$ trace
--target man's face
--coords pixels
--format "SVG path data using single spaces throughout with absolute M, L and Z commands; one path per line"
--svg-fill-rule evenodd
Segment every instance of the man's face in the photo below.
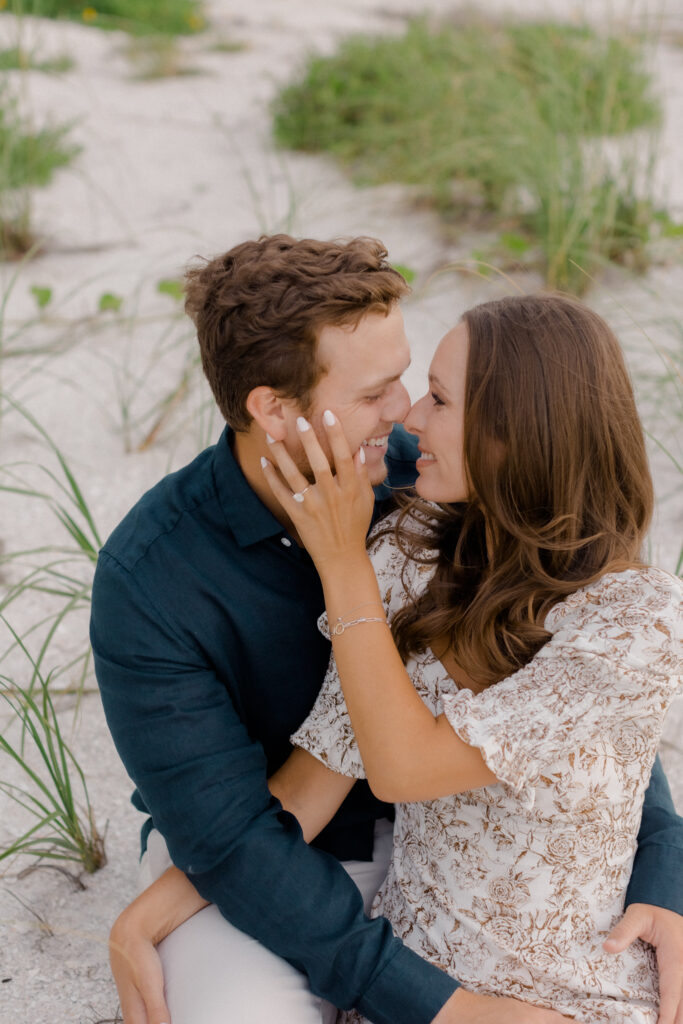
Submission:
M 370 482 L 374 485 L 383 482 L 387 472 L 384 460 L 388 439 L 393 423 L 402 421 L 410 408 L 410 398 L 400 379 L 410 363 L 410 353 L 400 309 L 396 304 L 388 314 L 372 312 L 365 314 L 355 326 L 325 326 L 320 330 L 318 338 L 318 360 L 328 370 L 315 388 L 307 415 L 329 458 L 330 454 L 322 418 L 325 410 L 330 409 L 342 423 L 352 454 L 363 445 Z M 297 437 L 290 432 L 288 447 L 305 475 L 310 478 L 310 470 Z

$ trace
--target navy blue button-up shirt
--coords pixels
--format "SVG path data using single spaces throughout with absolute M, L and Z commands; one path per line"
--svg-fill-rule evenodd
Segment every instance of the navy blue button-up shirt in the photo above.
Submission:
M 337 859 L 371 859 L 374 820 L 388 811 L 358 782 L 313 849 L 304 842 L 297 822 L 270 796 L 266 779 L 290 754 L 289 736 L 310 711 L 327 668 L 330 646 L 315 627 L 324 602 L 317 574 L 308 554 L 295 544 L 249 486 L 232 454 L 229 429 L 215 446 L 200 454 L 190 465 L 162 480 L 139 501 L 102 548 L 94 581 L 91 632 L 97 674 L 107 720 L 124 765 L 136 786 L 134 801 L 165 837 L 174 862 L 189 874 L 201 895 L 215 904 L 231 922 L 307 973 L 312 989 L 340 1007 L 356 1006 L 376 1024 L 428 1024 L 455 989 L 457 983 L 401 945 L 384 919 L 371 921 L 364 917 L 360 895 Z M 646 804 L 630 899 L 673 907 L 669 893 L 681 890 L 683 827 L 675 815 L 659 765 Z M 401 429 L 393 431 L 387 460 L 393 487 L 414 481 L 415 441 Z

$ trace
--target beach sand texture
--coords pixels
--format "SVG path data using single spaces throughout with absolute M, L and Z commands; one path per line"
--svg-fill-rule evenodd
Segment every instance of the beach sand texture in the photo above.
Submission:
M 83 148 L 76 161 L 33 197 L 33 223 L 49 239 L 44 253 L 24 266 L 0 265 L 2 292 L 10 288 L 3 344 L 13 353 L 0 367 L 0 387 L 35 416 L 67 456 L 104 538 L 144 489 L 217 438 L 222 426 L 195 367 L 155 440 L 142 449 L 157 419 L 159 405 L 177 390 L 194 356 L 190 321 L 172 320 L 175 299 L 158 291 L 158 281 L 178 278 L 192 256 L 217 254 L 247 237 L 278 230 L 317 237 L 364 234 L 382 237 L 393 260 L 418 272 L 415 293 L 404 306 L 414 357 L 406 382 L 414 398 L 420 394 L 433 347 L 465 307 L 511 290 L 504 278 L 433 272 L 470 254 L 476 242 L 466 235 L 446 242 L 434 212 L 411 204 L 409 190 L 392 185 L 357 190 L 329 158 L 275 150 L 270 133 L 269 100 L 311 51 L 331 51 L 343 35 L 356 31 L 399 32 L 406 17 L 423 9 L 418 0 L 315 0 L 258 0 L 251 4 L 217 0 L 209 4 L 210 31 L 181 43 L 187 62 L 201 73 L 152 81 L 135 80 L 122 35 L 85 26 L 0 16 L 0 49 L 21 43 L 44 57 L 68 52 L 76 64 L 63 75 L 22 74 L 22 102 L 39 124 L 46 116 L 73 123 L 72 136 Z M 129 804 L 131 785 L 117 759 L 92 681 L 78 708 L 73 694 L 59 696 L 60 719 L 86 775 L 97 822 L 106 832 L 107 865 L 77 890 L 65 875 L 44 868 L 20 879 L 15 875 L 27 862 L 0 863 L 0 1020 L 4 1024 L 82 1024 L 115 1019 L 118 1003 L 107 960 L 107 933 L 116 914 L 135 893 L 139 816 Z M 680 426 L 655 379 L 663 373 L 660 348 L 682 353 L 683 265 L 675 260 L 652 268 L 642 281 L 609 270 L 587 299 L 615 328 L 627 351 L 646 423 L 652 434 L 681 456 Z M 591 16 L 637 23 L 643 16 L 667 29 L 652 58 L 666 109 L 656 189 L 676 221 L 683 221 L 683 47 L 683 15 L 677 0 L 654 4 L 608 1 L 590 4 Z M 673 572 L 681 542 L 681 475 L 655 442 L 651 449 L 659 506 L 651 544 L 651 561 Z M 5 552 L 64 542 L 63 530 L 43 502 L 0 494 L 0 536 Z M 44 443 L 20 415 L 5 406 L 0 421 L 0 464 L 50 462 Z M 683 700 L 670 712 L 661 751 L 679 809 L 683 808 Z M 67 618 L 55 637 L 51 664 L 65 663 L 84 646 L 86 614 Z M 523 15 L 554 12 L 558 18 L 581 17 L 583 7 L 558 0 L 524 0 Z M 13 803 L 0 794 L 0 843 L 15 835 L 23 819 Z M 50 608 L 37 602 L 30 607 L 12 606 L 11 622 L 22 634 Z M 37 314 L 31 286 L 52 288 L 49 322 L 26 326 Z M 95 313 L 103 292 L 123 297 L 122 315 Z M 210 45 L 218 39 L 244 44 L 233 52 L 216 52 Z M 5 758 L 0 758 L 0 775 L 9 782 L 20 781 Z M 514 279 L 527 291 L 542 283 L 528 272 Z M 452 1 L 433 0 L 429 9 L 444 13 L 458 8 Z M 490 10 L 514 10 L 513 4 L 490 3 Z M 26 673 L 18 661 L 9 661 L 11 670 Z M 10 569 L 0 587 L 13 581 Z

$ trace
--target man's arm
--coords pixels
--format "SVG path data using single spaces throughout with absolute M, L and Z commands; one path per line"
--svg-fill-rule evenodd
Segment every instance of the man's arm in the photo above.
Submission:
M 337 860 L 306 845 L 296 819 L 282 810 L 267 788 L 265 752 L 250 737 L 231 702 L 225 685 L 211 670 L 198 645 L 194 648 L 159 611 L 162 595 L 148 595 L 114 559 L 102 553 L 94 582 L 91 635 L 103 705 L 119 754 L 169 848 L 174 863 L 186 872 L 203 898 L 216 904 L 229 921 L 307 974 L 313 991 L 341 1007 L 355 1006 L 377 1024 L 428 1024 L 457 989 L 458 983 L 402 945 L 385 919 L 370 920 L 364 915 L 360 893 Z
M 683 915 L 683 819 L 676 814 L 667 779 L 658 756 L 653 767 L 650 783 L 645 795 L 638 845 L 626 898 L 626 905 L 641 903 L 664 908 Z

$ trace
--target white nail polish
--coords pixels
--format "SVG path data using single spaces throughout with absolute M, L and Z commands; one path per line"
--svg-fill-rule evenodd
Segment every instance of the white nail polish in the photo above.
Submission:
M 361 446 L 359 450 L 359 458 L 361 463 L 365 465 L 366 459 L 365 452 L 362 446 Z
M 306 431 L 311 427 L 307 420 L 303 417 L 299 416 L 297 419 L 297 428 L 300 432 L 304 432 Z
M 334 415 L 330 410 L 326 410 L 323 415 L 323 419 L 326 425 L 332 426 L 336 423 L 336 419 Z
M 263 455 L 260 460 L 261 464 L 261 467 L 264 468 L 268 466 L 269 465 L 269 461 Z
M 268 433 L 266 433 L 266 439 L 268 444 L 272 444 L 275 443 L 275 439 Z

